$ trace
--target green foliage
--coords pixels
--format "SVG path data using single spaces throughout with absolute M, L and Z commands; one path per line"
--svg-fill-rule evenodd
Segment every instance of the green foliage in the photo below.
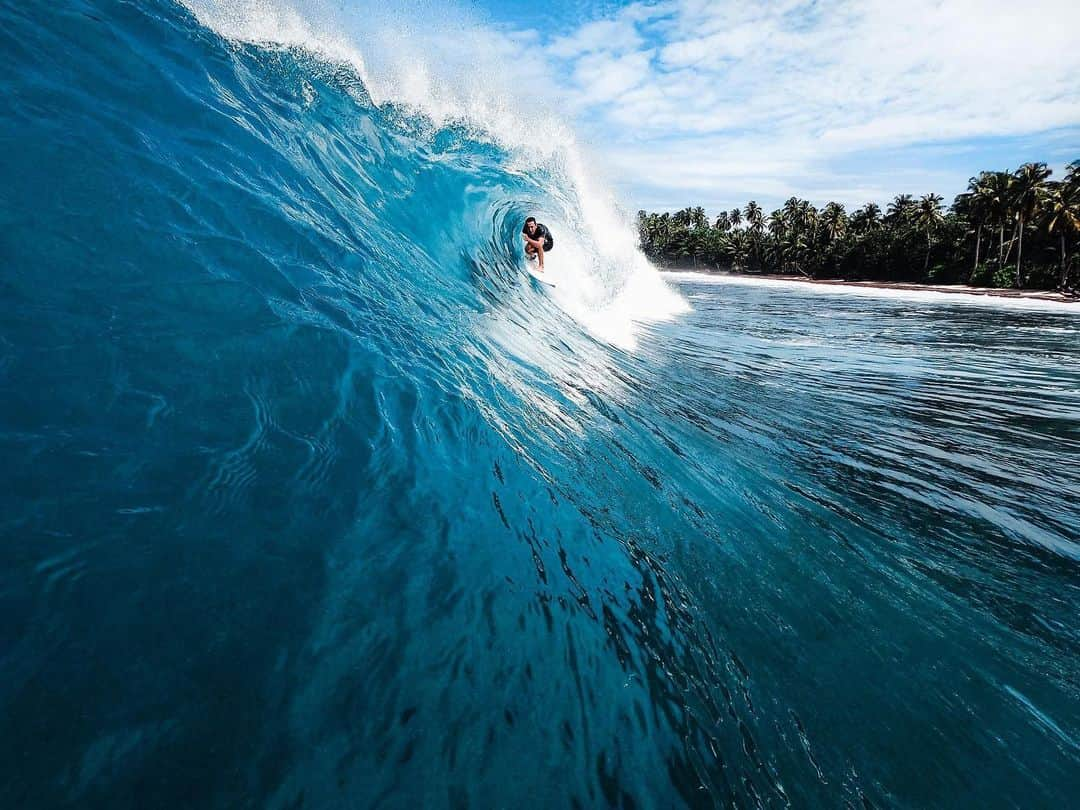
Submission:
M 1015 276 L 1013 268 L 1006 266 L 999 266 L 994 271 L 991 280 L 990 286 L 996 288 L 1010 288 L 1014 286 Z
M 967 283 L 973 286 L 980 286 L 984 287 L 993 286 L 994 274 L 994 266 L 988 263 L 980 263 L 971 274 Z
M 674 213 L 638 213 L 640 244 L 648 256 L 661 265 L 817 277 L 936 283 L 968 283 L 979 286 L 1010 287 L 1022 283 L 1030 287 L 1067 289 L 1076 279 L 1080 265 L 1074 252 L 1080 237 L 1080 160 L 1069 167 L 1062 181 L 1052 181 L 1046 164 L 1030 163 L 1013 172 L 984 172 L 975 177 L 947 210 L 938 194 L 896 196 L 883 211 L 874 202 L 848 213 L 842 204 L 830 202 L 820 209 L 795 196 L 767 216 L 756 202 L 719 213 L 711 223 L 702 207 L 689 207 Z
M 1032 265 L 1025 278 L 1025 286 L 1029 288 L 1038 289 L 1052 289 L 1056 287 L 1059 277 L 1057 267 L 1053 265 L 1039 264 Z
M 951 279 L 948 278 L 950 274 L 949 272 L 950 268 L 945 263 L 937 263 L 930 266 L 926 273 L 926 281 L 929 283 L 938 284 L 951 283 Z

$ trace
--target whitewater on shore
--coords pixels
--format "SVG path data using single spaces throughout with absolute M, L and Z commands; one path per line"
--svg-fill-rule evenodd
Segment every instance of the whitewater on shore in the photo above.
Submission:
M 775 285 L 806 285 L 817 288 L 824 294 L 857 294 L 882 297 L 909 297 L 927 300 L 943 300 L 941 296 L 969 296 L 969 303 L 1027 309 L 1043 309 L 1049 311 L 1069 311 L 1080 314 L 1080 299 L 1057 292 L 1041 290 L 1018 290 L 977 287 L 965 285 L 927 285 L 901 282 L 851 281 L 828 279 L 816 279 L 794 276 L 773 276 L 678 270 L 664 272 L 665 277 L 703 279 L 722 284 Z

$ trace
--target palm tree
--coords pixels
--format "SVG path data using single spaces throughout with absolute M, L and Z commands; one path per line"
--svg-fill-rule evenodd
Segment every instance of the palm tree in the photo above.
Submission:
M 808 201 L 804 200 L 800 202 L 799 211 L 801 220 L 804 226 L 810 233 L 809 235 L 812 239 L 816 237 L 818 227 L 820 223 L 820 218 L 818 210 Z
M 706 229 L 696 227 L 688 231 L 688 252 L 692 256 L 695 269 L 698 265 L 698 263 L 707 253 L 708 247 L 707 234 L 710 232 Z
M 1061 269 L 1059 283 L 1060 289 L 1066 289 L 1068 272 L 1067 234 L 1080 232 L 1080 161 L 1069 165 L 1064 181 L 1056 183 L 1048 183 L 1044 188 L 1042 203 L 1047 215 L 1047 232 L 1051 237 L 1056 233 L 1060 238 L 1060 247 Z
M 920 200 L 914 216 L 914 220 L 917 227 L 925 231 L 927 239 L 927 248 L 923 274 L 925 279 L 928 272 L 929 260 L 932 247 L 932 233 L 943 223 L 944 219 L 941 206 L 943 199 L 940 195 L 932 193 L 923 196 Z
M 726 211 L 722 211 L 717 217 L 714 224 L 715 229 L 722 231 L 726 231 L 730 229 L 730 222 Z
M 1026 223 L 1034 214 L 1042 192 L 1041 188 L 1052 172 L 1044 163 L 1027 163 L 1020 167 L 1013 176 L 1012 197 L 1013 208 L 1015 212 L 1019 237 L 1016 273 L 1016 286 L 1020 287 L 1022 283 L 1021 268 L 1024 228 Z
M 801 201 L 796 197 L 790 197 L 784 204 L 781 210 L 785 223 L 789 228 L 795 225 L 798 220 Z
M 745 206 L 744 213 L 751 237 L 751 242 L 752 254 L 755 259 L 755 265 L 760 267 L 761 259 L 761 240 L 764 223 L 762 210 L 756 202 L 752 200 Z
M 798 244 L 802 226 L 801 221 L 801 201 L 796 197 L 791 197 L 785 203 L 782 209 L 783 227 L 780 239 L 780 251 L 798 271 Z
M 787 228 L 787 222 L 782 210 L 778 209 L 772 212 L 768 218 L 767 229 L 771 239 L 769 252 L 774 261 L 774 265 L 782 272 L 785 267 L 784 240 Z
M 667 246 L 667 252 L 670 257 L 678 260 L 692 255 L 693 251 L 693 247 L 691 243 L 691 232 L 685 228 L 676 228 L 672 233 Z
M 742 218 L 740 209 L 736 207 L 737 208 L 733 208 L 729 214 L 729 219 L 731 224 L 733 228 L 737 228 L 741 223 Z
M 787 255 L 791 257 L 795 271 L 808 276 L 799 260 L 809 253 L 813 243 L 818 222 L 817 211 L 808 201 L 793 197 L 783 205 L 782 214 L 784 225 L 782 248 Z
M 707 259 L 713 267 L 719 269 L 721 263 L 730 259 L 730 238 L 727 233 L 713 228 L 704 231 L 707 248 Z
M 874 230 L 881 226 L 881 210 L 877 203 L 866 203 L 862 210 L 864 211 L 868 230 Z
M 673 235 L 674 227 L 671 213 L 666 212 L 660 215 L 649 214 L 646 221 L 646 228 L 647 244 L 650 252 L 658 258 L 664 258 L 668 256 Z
M 1010 199 L 1012 183 L 1012 176 L 1006 172 L 984 172 L 980 175 L 978 191 L 986 212 L 987 221 L 998 227 L 999 231 L 999 244 L 998 267 L 1003 266 L 1006 260 L 1004 242 L 1004 229 L 1010 213 Z
M 975 252 L 972 273 L 974 274 L 978 269 L 981 250 L 981 242 L 983 227 L 990 220 L 991 204 L 988 193 L 990 187 L 989 178 L 991 173 L 983 172 L 977 177 L 970 178 L 967 191 L 958 196 L 954 204 L 954 209 L 964 212 L 975 225 Z
M 881 211 L 879 206 L 874 203 L 867 203 L 861 208 L 855 211 L 851 216 L 849 220 L 850 228 L 855 234 L 860 235 L 873 231 L 880 227 L 881 223 Z
M 785 219 L 782 211 L 778 209 L 773 211 L 769 216 L 767 228 L 771 235 L 778 238 L 782 235 L 785 229 Z
M 745 268 L 749 254 L 748 237 L 745 231 L 734 231 L 729 238 L 729 248 L 731 252 L 732 263 L 734 268 Z
M 895 197 L 888 207 L 885 219 L 891 224 L 898 224 L 907 220 L 913 212 L 915 206 L 914 197 L 910 194 L 900 194 Z
M 821 221 L 829 241 L 832 242 L 841 237 L 846 233 L 848 222 L 847 216 L 843 205 L 835 202 L 830 202 L 826 206 L 822 213 Z
M 761 208 L 755 201 L 751 200 L 746 206 L 744 210 L 745 219 L 751 229 L 760 232 L 763 224 L 763 213 Z

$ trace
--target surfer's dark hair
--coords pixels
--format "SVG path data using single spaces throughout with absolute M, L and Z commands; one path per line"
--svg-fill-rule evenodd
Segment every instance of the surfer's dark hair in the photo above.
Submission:
M 531 222 L 535 223 L 536 221 L 535 217 L 531 216 L 525 220 L 525 224 L 527 224 Z

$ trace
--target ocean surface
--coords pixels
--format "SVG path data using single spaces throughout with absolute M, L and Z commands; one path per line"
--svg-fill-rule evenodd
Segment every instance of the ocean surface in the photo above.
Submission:
M 320 39 L 315 21 L 260 3 L 77 0 L 0 4 L 0 744 L 0 808 L 831 807 L 1067 807 L 1080 793 L 1080 311 L 1066 306 L 657 274 L 632 246 L 632 231 L 569 134 L 557 132 L 522 160 L 520 133 L 481 103 L 447 119 L 362 61 L 364 41 Z M 529 212 L 555 231 L 551 291 L 527 277 L 517 232 Z

